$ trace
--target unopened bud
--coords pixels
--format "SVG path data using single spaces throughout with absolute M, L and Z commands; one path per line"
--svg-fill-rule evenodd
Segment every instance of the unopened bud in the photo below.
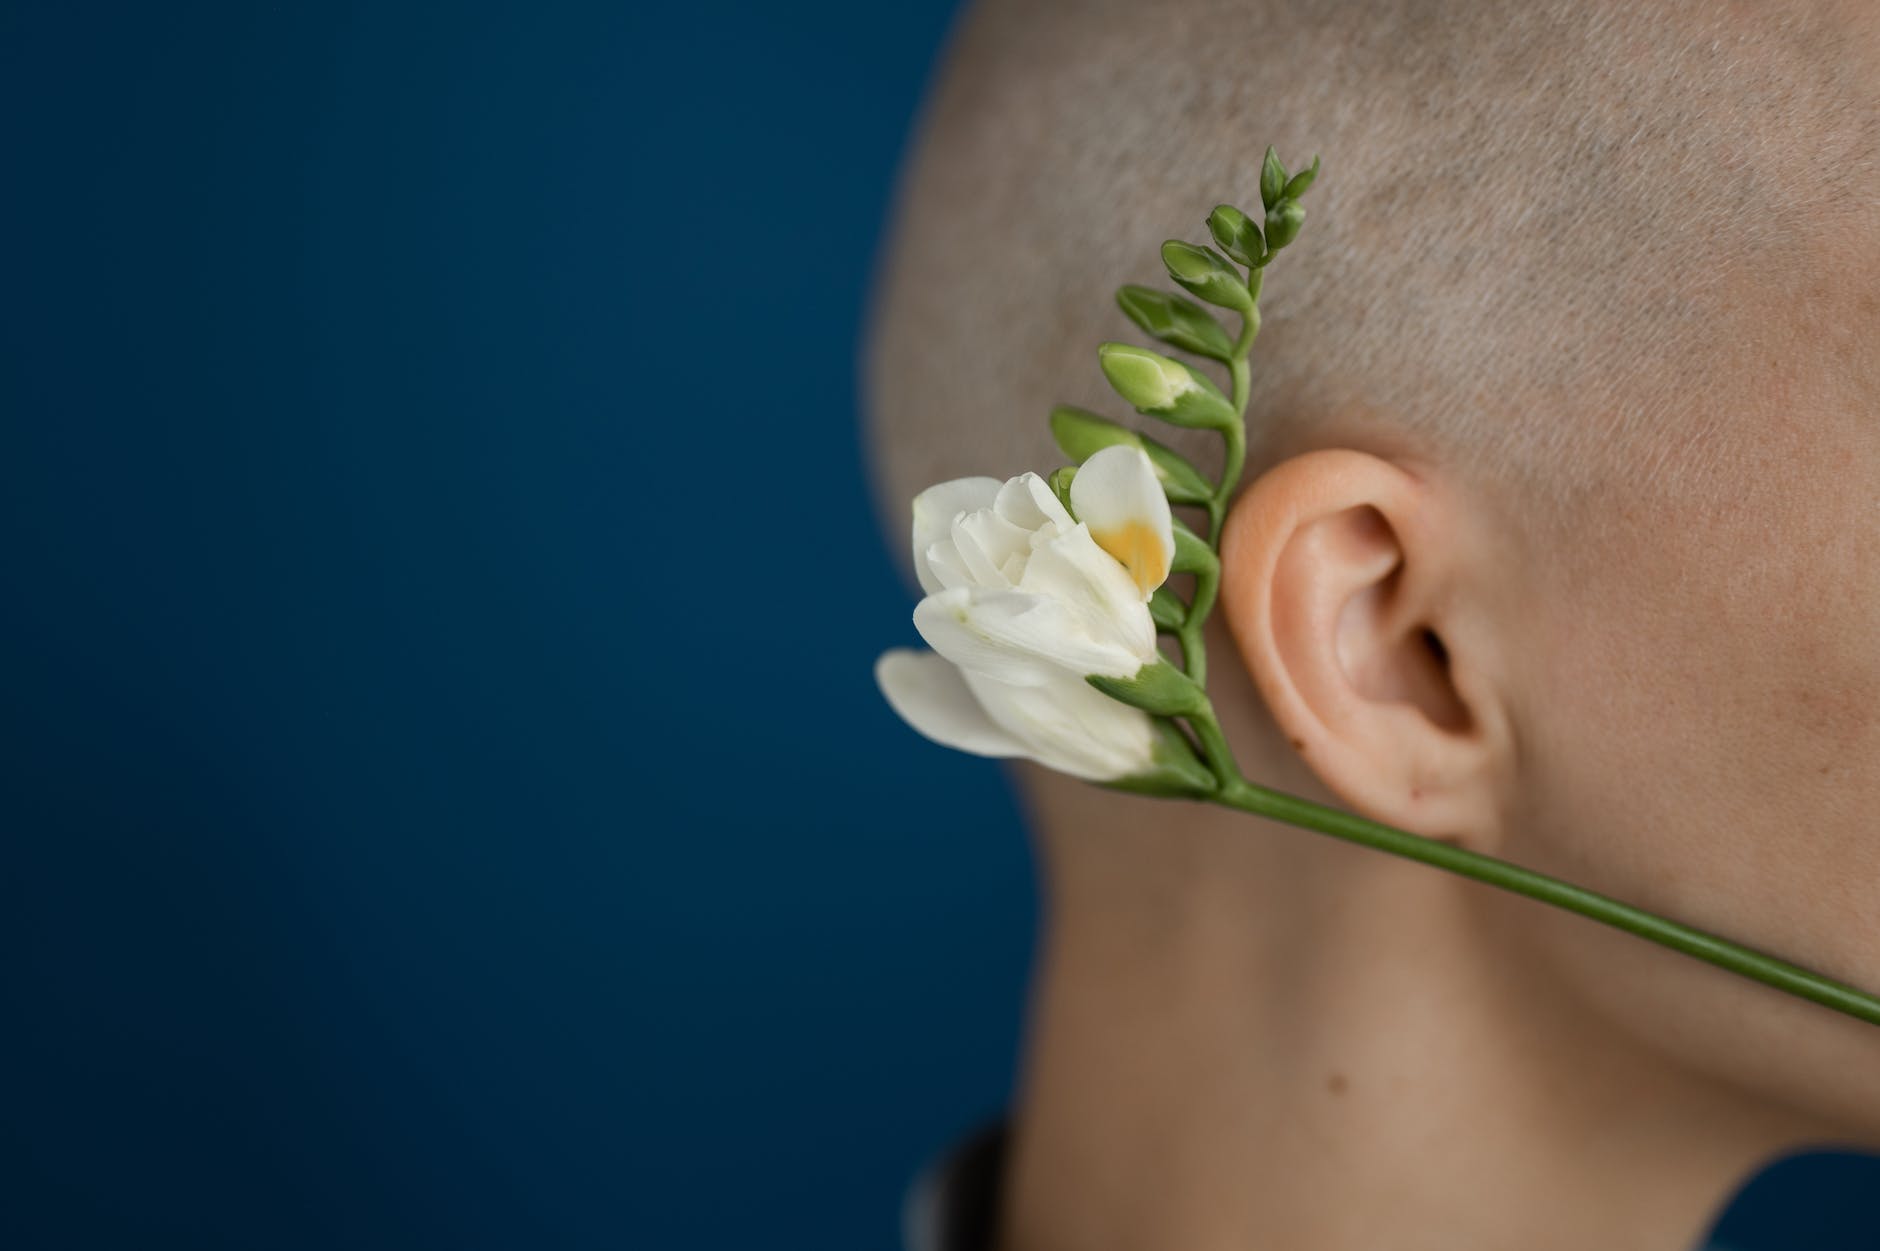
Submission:
M 1216 207 L 1208 217 L 1207 224 L 1216 243 L 1226 255 L 1244 265 L 1257 266 L 1265 248 L 1260 228 L 1239 209 L 1231 205 L 1222 204 Z
M 1292 177 L 1284 187 L 1283 198 L 1296 199 L 1303 195 L 1312 185 L 1318 174 L 1320 166 L 1320 157 L 1315 155 L 1310 166 Z
M 1305 210 L 1296 200 L 1282 199 L 1268 215 L 1266 221 L 1266 236 L 1269 248 L 1275 250 L 1285 247 L 1297 237 L 1305 217 Z
M 1107 342 L 1099 347 L 1099 360 L 1105 376 L 1120 396 L 1139 411 L 1184 426 L 1223 429 L 1238 420 L 1234 407 L 1214 383 L 1175 360 L 1132 345 Z
M 1274 148 L 1269 145 L 1263 160 L 1260 181 L 1260 185 L 1263 208 L 1270 211 L 1283 195 L 1288 179 L 1287 171 L 1280 161 Z
M 1199 305 L 1183 297 L 1132 284 L 1119 289 L 1117 299 L 1119 305 L 1135 324 L 1153 337 L 1178 348 L 1224 362 L 1232 360 L 1234 345 L 1224 328 Z
M 1226 260 L 1209 248 L 1196 246 L 1177 240 L 1168 240 L 1162 247 L 1162 258 L 1172 280 L 1205 301 L 1242 312 L 1251 307 L 1252 299 L 1244 282 Z

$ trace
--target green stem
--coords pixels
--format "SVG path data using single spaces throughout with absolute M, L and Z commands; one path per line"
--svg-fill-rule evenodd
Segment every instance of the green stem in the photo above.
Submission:
M 1273 819 L 1444 870 L 1569 911 L 1875 1025 L 1880 1025 L 1880 999 L 1840 982 L 1708 932 L 1674 922 L 1600 894 L 1504 861 L 1251 783 L 1240 772 L 1211 705 L 1204 701 L 1197 712 L 1183 715 L 1217 783 L 1207 799 L 1233 809 Z M 1218 556 L 1226 507 L 1244 468 L 1246 411 L 1250 396 L 1249 351 L 1261 325 L 1257 302 L 1263 272 L 1249 272 L 1249 286 L 1256 301 L 1243 317 L 1242 330 L 1227 364 L 1231 375 L 1231 399 L 1239 419 L 1222 431 L 1225 447 L 1222 475 L 1207 503 L 1209 544 Z M 1199 686 L 1205 686 L 1206 659 L 1202 633 L 1219 591 L 1219 565 L 1197 575 L 1194 599 L 1178 632 L 1185 672 Z
M 1712 933 L 1674 922 L 1600 894 L 1484 854 L 1474 852 L 1245 781 L 1233 761 L 1211 708 L 1190 719 L 1220 785 L 1210 799 L 1224 806 L 1277 820 L 1438 868 L 1570 911 L 1872 1024 L 1880 1025 L 1880 1000 L 1860 990 L 1762 952 L 1747 948 Z
M 1183 670 L 1198 686 L 1205 687 L 1207 662 L 1203 631 L 1218 590 L 1219 574 L 1218 567 L 1213 570 L 1197 573 L 1193 599 L 1188 613 L 1177 635 L 1182 650 Z
M 1239 419 L 1223 433 L 1226 446 L 1222 474 L 1209 505 L 1211 544 L 1218 550 L 1221 523 L 1227 501 L 1237 485 L 1244 466 L 1245 444 L 1245 417 L 1250 395 L 1250 370 L 1248 358 L 1262 321 L 1256 302 L 1243 317 L 1242 333 L 1236 343 L 1230 365 L 1231 399 Z
M 1262 323 L 1257 302 L 1258 284 L 1254 283 L 1256 303 L 1243 315 L 1241 333 L 1235 344 L 1229 364 L 1231 383 L 1231 400 L 1238 419 L 1222 433 L 1225 445 L 1222 474 L 1208 505 L 1210 527 L 1209 544 L 1218 551 L 1221 527 L 1227 502 L 1237 485 L 1244 466 L 1245 448 L 1245 417 L 1250 395 L 1250 376 L 1249 355 Z
M 1199 709 L 1182 715 L 1214 776 L 1215 788 L 1205 798 L 1230 808 L 1290 824 L 1433 867 L 1565 910 L 1875 1025 L 1880 1025 L 1880 998 L 1768 954 L 1745 947 L 1712 933 L 1677 923 L 1609 897 L 1514 864 L 1251 783 L 1241 773 L 1211 705 L 1203 695 Z M 1258 265 L 1249 269 L 1247 284 L 1253 300 L 1243 316 L 1240 334 L 1227 361 L 1236 420 L 1221 432 L 1225 443 L 1222 474 L 1206 503 L 1208 544 L 1218 557 L 1226 508 L 1245 467 L 1245 414 L 1250 398 L 1249 355 L 1261 323 L 1258 301 L 1265 272 Z M 1197 574 L 1193 599 L 1178 633 L 1184 670 L 1198 687 L 1206 687 L 1205 625 L 1219 594 L 1219 565 Z
M 1209 520 L 1207 537 L 1210 547 L 1218 554 L 1226 506 L 1244 468 L 1245 448 L 1244 419 L 1250 391 L 1249 351 L 1261 325 L 1257 304 L 1243 318 L 1242 330 L 1229 362 L 1232 401 L 1239 419 L 1222 432 L 1225 448 L 1222 476 L 1206 505 Z M 1181 647 L 1184 672 L 1199 685 L 1205 686 L 1207 664 L 1203 634 L 1206 622 L 1213 608 L 1219 589 L 1219 568 L 1196 575 L 1196 585 L 1184 624 L 1176 634 Z
M 1209 766 L 1217 781 L 1217 791 L 1211 798 L 1224 802 L 1221 797 L 1247 784 L 1241 774 L 1223 734 L 1211 704 L 1207 703 L 1200 711 L 1186 718 L 1200 743 Z
M 1244 420 L 1223 433 L 1226 444 L 1223 476 L 1217 496 L 1217 507 L 1211 511 L 1212 532 L 1210 536 L 1211 543 L 1218 549 L 1220 522 L 1220 516 L 1224 515 L 1226 503 L 1241 475 L 1245 456 Z

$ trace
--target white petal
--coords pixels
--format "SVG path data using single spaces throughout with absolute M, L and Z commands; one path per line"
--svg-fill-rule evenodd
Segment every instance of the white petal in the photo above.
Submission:
M 1027 472 L 1008 480 L 1000 489 L 993 507 L 1002 517 L 1027 530 L 1037 530 L 1049 522 L 1061 530 L 1068 529 L 1074 522 L 1046 481 L 1036 473 Z
M 963 679 L 987 715 L 1024 745 L 1027 754 L 1053 769 L 1088 780 L 1112 780 L 1150 769 L 1155 736 L 1147 714 L 1102 694 L 1074 675 L 1061 674 L 1041 686 L 1015 687 L 969 672 Z
M 1069 607 L 1060 601 L 1021 592 L 959 587 L 926 597 L 914 609 L 914 625 L 932 648 L 964 669 L 1018 685 L 1039 685 L 1050 678 L 1053 667 L 1078 675 L 1131 676 L 1144 662 L 1112 633 L 1093 638 Z
M 952 528 L 953 544 L 966 568 L 981 587 L 1009 588 L 1013 582 L 1001 570 L 1015 556 L 1023 558 L 1030 550 L 1030 532 L 1004 519 L 991 509 L 984 509 L 958 516 Z
M 924 640 L 943 657 L 962 668 L 982 672 L 1014 685 L 1035 685 L 1046 681 L 1051 664 L 1028 650 L 1015 649 L 1001 641 L 990 640 L 981 630 L 969 624 L 975 611 L 983 612 L 984 601 L 999 598 L 1021 601 L 1008 609 L 1016 613 L 1043 603 L 1036 598 L 1012 591 L 992 591 L 970 586 L 945 590 L 920 600 L 913 612 L 913 623 Z
M 961 559 L 950 538 L 937 541 L 926 549 L 926 570 L 938 584 L 936 590 L 977 585 Z
M 1151 461 L 1140 448 L 1121 444 L 1102 449 L 1085 461 L 1071 482 L 1071 501 L 1079 521 L 1088 527 L 1094 540 L 1128 569 L 1143 602 L 1166 580 L 1175 551 L 1170 508 Z
M 928 567 L 925 554 L 935 542 L 950 535 L 954 521 L 960 514 L 992 507 L 1001 485 L 1000 480 L 989 477 L 966 477 L 936 484 L 920 492 L 912 502 L 912 546 L 915 569 L 923 591 L 928 594 L 943 589 L 940 581 Z
M 1008 757 L 1026 754 L 1021 742 L 991 720 L 963 679 L 960 669 L 935 653 L 908 648 L 886 650 L 877 660 L 874 673 L 878 685 L 893 710 L 918 732 L 936 743 L 980 756 Z
M 1152 618 L 1125 568 L 1097 545 L 1081 522 L 1062 535 L 1040 545 L 1032 555 L 1017 589 L 1061 602 L 1075 618 L 1080 634 L 1110 642 L 1133 656 L 1137 666 L 1155 657 L 1155 626 Z

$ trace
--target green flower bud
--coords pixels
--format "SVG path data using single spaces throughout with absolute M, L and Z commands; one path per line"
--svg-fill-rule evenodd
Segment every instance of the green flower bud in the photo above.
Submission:
M 1203 504 L 1213 496 L 1210 485 L 1193 464 L 1172 449 L 1148 437 L 1095 414 L 1069 406 L 1059 406 L 1050 414 L 1050 426 L 1060 448 L 1069 456 L 1080 463 L 1107 446 L 1123 444 L 1139 448 L 1148 456 L 1165 494 L 1173 504 Z
M 1266 221 L 1266 236 L 1269 248 L 1275 250 L 1285 247 L 1297 237 L 1305 216 L 1304 208 L 1296 200 L 1282 199 L 1268 215 Z
M 1174 554 L 1170 567 L 1172 572 L 1195 573 L 1218 569 L 1219 559 L 1208 543 L 1178 519 L 1172 519 L 1171 525 L 1174 541 Z
M 1320 166 L 1320 157 L 1315 155 L 1310 166 L 1293 177 L 1285 184 L 1283 198 L 1297 199 L 1309 189 L 1317 177 Z
M 1076 514 L 1071 504 L 1070 488 L 1077 471 L 1076 466 L 1065 466 L 1054 470 L 1047 479 L 1047 483 L 1065 509 L 1075 519 Z
M 1155 590 L 1149 603 L 1151 616 L 1159 631 L 1176 632 L 1185 623 L 1188 609 L 1183 601 L 1164 586 Z
M 1169 240 L 1163 244 L 1161 253 L 1165 266 L 1174 281 L 1200 298 L 1216 305 L 1243 312 L 1252 306 L 1252 299 L 1238 273 L 1218 254 L 1210 248 L 1197 247 L 1178 240 Z
M 1288 179 L 1287 171 L 1277 156 L 1275 148 L 1270 145 L 1266 151 L 1262 165 L 1260 180 L 1261 197 L 1264 208 L 1270 211 L 1283 195 Z
M 1260 228 L 1235 206 L 1223 204 L 1215 207 L 1207 219 L 1207 224 L 1216 243 L 1226 255 L 1244 265 L 1256 266 L 1265 249 Z
M 1224 362 L 1231 361 L 1234 345 L 1225 328 L 1200 306 L 1182 297 L 1145 287 L 1130 285 L 1117 291 L 1117 303 L 1136 325 L 1152 337 L 1178 348 Z
M 1138 411 L 1183 426 L 1226 429 L 1240 420 L 1232 404 L 1213 382 L 1179 362 L 1149 350 L 1122 343 L 1104 343 L 1098 349 L 1100 364 L 1113 389 Z

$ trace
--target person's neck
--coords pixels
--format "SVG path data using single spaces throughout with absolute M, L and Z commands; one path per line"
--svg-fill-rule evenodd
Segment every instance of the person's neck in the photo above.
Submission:
M 1243 815 L 1124 797 L 1069 781 L 1045 784 L 1051 799 L 1041 810 L 1050 900 L 1001 1210 L 1001 1251 L 1101 1251 L 1163 1247 L 1195 1251 L 1584 1248 L 1684 1251 L 1698 1241 L 1741 1180 L 1803 1132 L 1762 1105 L 1678 1069 L 1557 1002 L 1503 931 L 1518 916 L 1481 898 L 1488 888 Z M 1142 828 L 1117 833 L 1134 814 Z

